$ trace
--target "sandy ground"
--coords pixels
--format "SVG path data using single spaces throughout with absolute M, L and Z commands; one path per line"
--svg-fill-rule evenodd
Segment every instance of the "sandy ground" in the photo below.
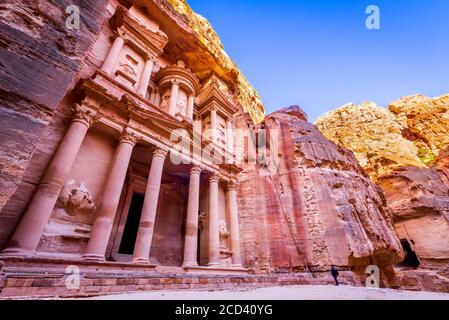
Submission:
M 387 289 L 377 289 L 359 288 L 348 286 L 293 286 L 291 287 L 280 287 L 264 288 L 247 291 L 229 291 L 225 290 L 221 291 L 160 291 L 124 294 L 89 298 L 95 300 L 449 300 L 449 294 L 434 293 L 428 292 L 421 292 L 403 291 Z

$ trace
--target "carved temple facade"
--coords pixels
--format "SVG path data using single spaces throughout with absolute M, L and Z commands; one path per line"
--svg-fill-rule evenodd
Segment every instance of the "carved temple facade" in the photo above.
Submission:
M 165 51 L 169 38 L 160 27 L 158 21 L 145 14 L 146 8 L 111 3 L 109 9 L 114 12 L 103 32 L 109 43 L 102 41 L 102 34 L 94 52 L 100 52 L 106 45 L 100 66 L 94 69 L 92 76 L 81 80 L 76 92 L 79 101 L 72 106 L 70 123 L 6 248 L 0 253 L 4 257 L 53 257 L 95 262 L 115 262 L 183 267 L 189 270 L 205 268 L 246 272 L 242 265 L 237 198 L 238 185 L 236 176 L 242 169 L 234 163 L 233 156 L 235 147 L 234 128 L 244 113 L 233 92 L 212 70 L 200 79 L 178 55 Z M 179 150 L 174 132 L 182 132 L 188 136 L 189 143 L 183 150 Z M 212 158 L 203 157 L 201 150 L 209 149 Z
M 219 38 L 205 18 L 194 13 L 184 0 L 84 0 L 78 3 L 85 15 L 80 31 L 64 29 L 63 4 L 41 0 L 27 3 L 27 12 L 40 12 L 43 2 L 54 8 L 40 17 L 46 22 L 36 28 L 41 38 L 33 38 L 24 26 L 13 26 L 0 31 L 6 43 L 18 42 L 6 49 L 0 46 L 0 94 L 0 120 L 7 134 L 0 130 L 0 296 L 40 296 L 97 294 L 164 289 L 210 289 L 334 283 L 329 272 L 331 266 L 338 267 L 343 283 L 365 287 L 367 267 L 375 265 L 380 269 L 382 286 L 440 291 L 448 291 L 447 270 L 440 274 L 397 265 L 406 260 L 385 195 L 366 173 L 351 152 L 324 137 L 297 105 L 266 115 L 258 95 L 224 50 Z M 68 288 L 65 281 L 73 267 L 79 268 L 80 288 Z M 22 63 L 14 79 L 2 69 L 15 69 Z M 10 19 L 14 23 L 23 19 Z

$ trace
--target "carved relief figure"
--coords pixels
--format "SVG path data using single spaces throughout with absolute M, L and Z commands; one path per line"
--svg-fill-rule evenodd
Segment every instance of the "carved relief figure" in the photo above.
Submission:
M 171 95 L 170 90 L 167 90 L 162 96 L 160 106 L 160 108 L 168 112 L 170 97 Z
M 200 230 L 204 230 L 206 226 L 206 220 L 207 214 L 204 212 L 200 212 L 199 217 L 199 228 Z
M 62 190 L 56 205 L 57 207 L 65 210 L 70 216 L 74 216 L 78 213 L 88 214 L 94 211 L 96 207 L 95 207 L 92 196 L 87 188 L 84 183 L 76 184 L 74 180 L 70 180 L 70 181 L 66 183 Z
M 178 100 L 177 105 L 177 112 L 178 112 L 184 116 L 186 116 L 187 112 L 187 95 L 182 91 L 180 91 Z
M 219 229 L 220 237 L 223 239 L 225 239 L 229 237 L 230 233 L 227 228 L 227 226 L 226 222 L 222 219 L 220 219 L 219 224 Z

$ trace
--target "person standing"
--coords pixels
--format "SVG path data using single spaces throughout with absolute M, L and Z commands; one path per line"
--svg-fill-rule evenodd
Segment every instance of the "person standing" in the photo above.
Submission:
M 337 287 L 338 285 L 339 287 L 339 283 L 338 279 L 339 273 L 337 269 L 333 266 L 332 266 L 331 270 L 331 274 L 335 281 Z

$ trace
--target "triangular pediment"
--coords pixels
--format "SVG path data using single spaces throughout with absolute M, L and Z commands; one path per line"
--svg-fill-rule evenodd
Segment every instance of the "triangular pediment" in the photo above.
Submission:
M 200 108 L 206 107 L 212 103 L 218 104 L 221 107 L 230 111 L 235 111 L 236 107 L 232 100 L 232 96 L 229 91 L 226 85 L 221 82 L 214 74 L 206 81 L 199 93 L 197 97 L 197 101 Z

